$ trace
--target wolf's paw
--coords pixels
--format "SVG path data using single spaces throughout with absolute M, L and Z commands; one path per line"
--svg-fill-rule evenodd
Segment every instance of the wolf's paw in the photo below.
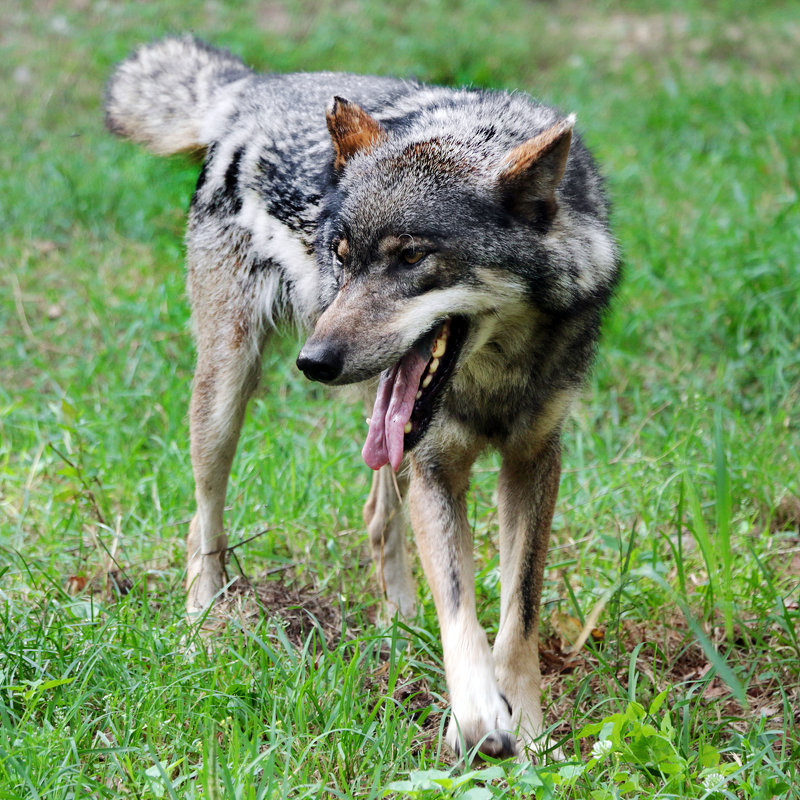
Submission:
M 197 554 L 191 558 L 188 564 L 186 581 L 187 593 L 186 608 L 187 618 L 191 621 L 204 614 L 221 592 L 226 583 L 226 575 L 224 565 L 224 553 L 216 554 L 204 555 Z
M 396 615 L 399 616 L 400 620 L 408 620 L 413 619 L 416 614 L 416 601 L 415 594 L 411 591 L 404 591 L 396 593 L 390 592 L 387 586 L 387 591 L 378 613 L 377 624 L 382 627 L 387 627 L 391 625 Z
M 514 735 L 510 707 L 506 699 L 494 686 L 481 692 L 477 691 L 463 698 L 461 702 L 453 701 L 453 716 L 449 724 L 446 739 L 448 744 L 459 757 L 467 756 L 477 747 L 478 754 L 498 759 L 514 757 L 517 753 L 516 740 Z
M 549 760 L 564 760 L 549 736 L 543 734 L 544 726 L 540 698 L 540 679 L 537 673 L 532 674 L 523 670 L 515 671 L 505 669 L 502 661 L 497 668 L 500 689 L 512 709 L 511 726 L 517 737 L 517 748 L 518 760 L 522 762 L 529 761 L 541 763 L 546 755 Z

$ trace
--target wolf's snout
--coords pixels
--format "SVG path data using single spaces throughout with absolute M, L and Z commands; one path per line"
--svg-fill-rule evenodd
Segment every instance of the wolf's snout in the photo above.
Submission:
M 296 365 L 304 374 L 308 378 L 315 381 L 328 382 L 333 381 L 341 375 L 344 361 L 342 351 L 324 342 L 318 343 L 307 342 L 296 359 Z

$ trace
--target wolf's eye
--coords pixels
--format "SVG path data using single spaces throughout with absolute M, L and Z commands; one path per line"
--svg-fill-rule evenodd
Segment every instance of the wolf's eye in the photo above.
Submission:
M 330 245 L 337 262 L 342 263 L 349 257 L 349 245 L 346 239 L 342 238 L 335 238 Z
M 416 249 L 407 249 L 402 251 L 401 258 L 403 262 L 409 265 L 413 265 L 418 263 L 425 258 L 427 254 L 425 251 Z

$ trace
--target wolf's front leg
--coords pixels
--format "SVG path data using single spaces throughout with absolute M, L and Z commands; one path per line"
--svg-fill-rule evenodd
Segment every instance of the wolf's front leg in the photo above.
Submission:
M 538 652 L 538 628 L 544 568 L 560 475 L 560 444 L 557 436 L 528 457 L 520 457 L 518 453 L 505 453 L 498 484 L 500 533 L 501 595 L 500 625 L 494 648 L 494 656 L 499 684 L 512 709 L 512 725 L 518 732 L 521 754 L 530 754 L 541 748 L 542 744 L 535 741 L 542 731 L 541 691 Z
M 412 473 L 409 494 L 410 512 L 423 566 L 432 590 L 441 630 L 446 676 L 452 704 L 452 717 L 446 739 L 456 753 L 462 755 L 462 741 L 468 751 L 478 745 L 481 753 L 498 758 L 514 756 L 515 747 L 509 706 L 497 686 L 492 655 L 486 636 L 476 617 L 472 537 L 467 516 L 465 498 L 472 458 L 456 467 L 420 462 L 412 456 Z

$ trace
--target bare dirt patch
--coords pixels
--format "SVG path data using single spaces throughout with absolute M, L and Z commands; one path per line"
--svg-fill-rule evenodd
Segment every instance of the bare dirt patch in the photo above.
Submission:
M 800 534 L 800 497 L 790 494 L 786 494 L 778 501 L 772 514 L 770 527 L 773 532 L 792 532 Z
M 261 618 L 271 618 L 280 623 L 289 641 L 296 647 L 301 647 L 308 636 L 315 631 L 321 635 L 329 648 L 336 647 L 342 638 L 354 638 L 358 632 L 342 625 L 341 605 L 332 598 L 320 594 L 312 586 L 293 586 L 278 580 L 255 583 L 240 576 L 231 586 L 214 608 L 212 625 L 221 626 L 228 620 L 235 619 L 244 627 L 251 627 Z

